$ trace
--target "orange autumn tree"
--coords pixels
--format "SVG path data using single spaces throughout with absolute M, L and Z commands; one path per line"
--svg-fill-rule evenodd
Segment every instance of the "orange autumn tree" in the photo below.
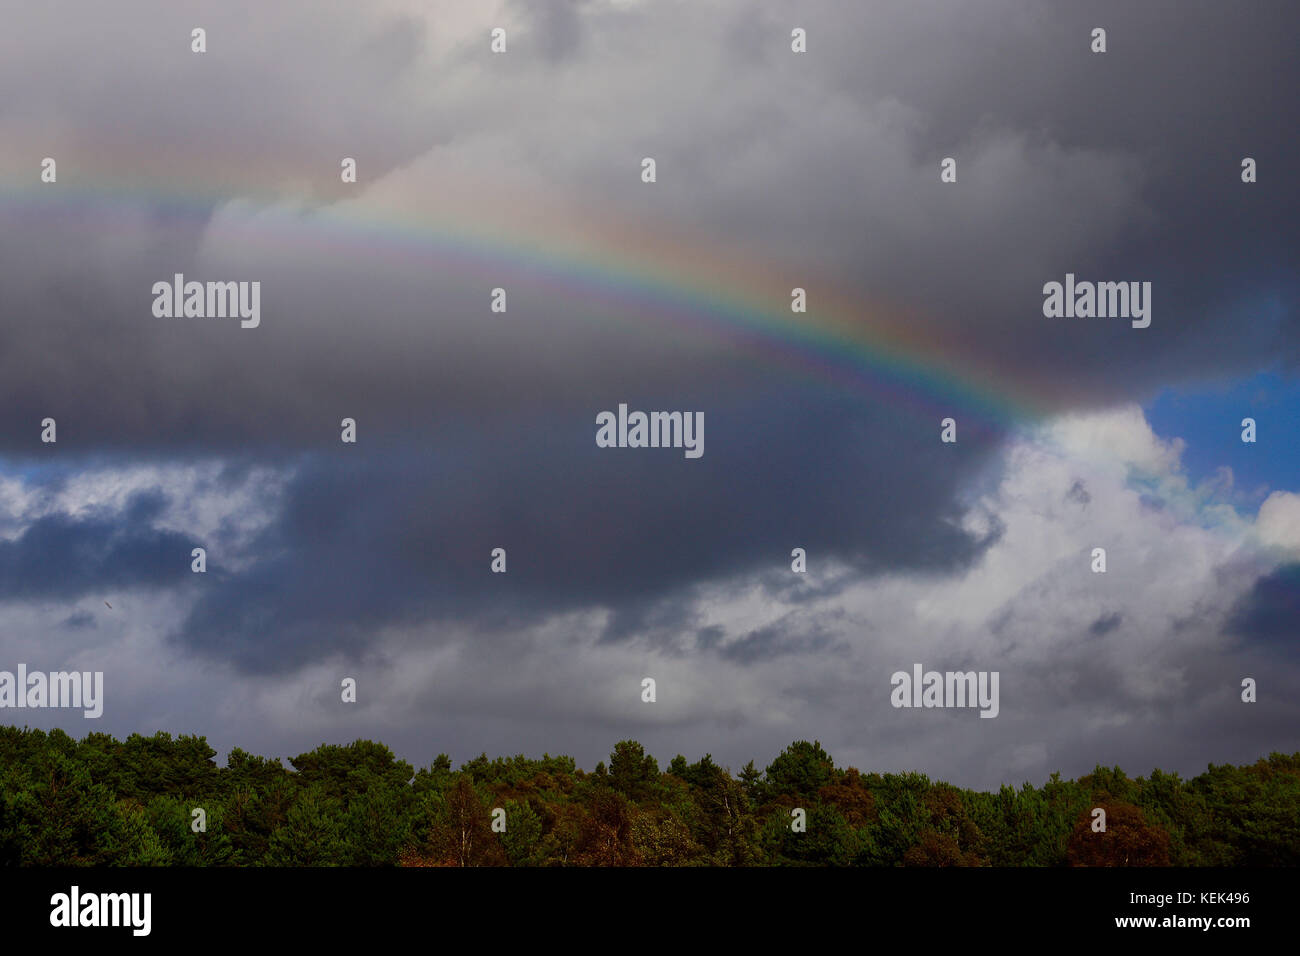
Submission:
M 1103 833 L 1092 830 L 1093 818 L 1091 809 L 1084 812 L 1077 821 L 1067 846 L 1067 861 L 1071 866 L 1111 867 L 1170 866 L 1170 836 L 1163 827 L 1148 822 L 1140 809 L 1130 803 L 1108 800 L 1097 803 L 1105 812 L 1106 829 Z
M 491 830 L 489 809 L 480 798 L 469 775 L 461 774 L 445 796 L 421 843 L 403 853 L 400 860 L 402 866 L 500 866 L 508 863 L 497 835 Z

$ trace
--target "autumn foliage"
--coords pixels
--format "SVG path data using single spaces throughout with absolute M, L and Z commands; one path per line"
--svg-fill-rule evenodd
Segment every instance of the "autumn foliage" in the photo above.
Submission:
M 883 774 L 838 767 L 818 742 L 795 741 L 760 771 L 752 761 L 735 774 L 706 755 L 694 762 L 676 755 L 665 769 L 635 741 L 619 741 L 607 762 L 586 773 L 569 757 L 474 758 L 455 770 L 446 754 L 417 769 L 375 741 L 323 746 L 289 760 L 291 767 L 235 749 L 220 768 L 204 737 L 90 735 L 78 742 L 63 732 L 0 727 L 0 865 L 371 866 L 454 867 L 505 866 L 1085 866 L 1292 866 L 1300 864 L 1300 755 L 1274 754 L 1249 766 L 1213 766 L 1189 780 L 1157 770 L 1145 779 L 1103 766 L 1080 778 L 985 792 L 961 789 L 917 773 Z M 1106 810 L 1105 832 L 1092 828 L 1095 808 Z M 204 811 L 205 827 L 192 826 L 196 807 Z

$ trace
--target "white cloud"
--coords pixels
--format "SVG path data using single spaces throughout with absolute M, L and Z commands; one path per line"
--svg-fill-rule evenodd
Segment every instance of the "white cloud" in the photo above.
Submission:
M 1256 523 L 1256 528 L 1262 543 L 1268 546 L 1294 551 L 1300 551 L 1300 495 L 1286 491 L 1274 491 L 1261 505 Z

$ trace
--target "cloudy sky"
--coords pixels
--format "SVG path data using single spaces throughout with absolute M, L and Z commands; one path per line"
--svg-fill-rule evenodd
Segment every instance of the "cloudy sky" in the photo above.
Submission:
M 1219 2 L 888 2 L 697 0 L 384 0 L 373 2 L 5 3 L 0 67 L 0 669 L 103 670 L 103 718 L 56 710 L 0 713 L 7 722 L 86 731 L 204 733 L 213 745 L 281 756 L 359 737 L 379 738 L 418 765 L 437 755 L 570 753 L 588 769 L 628 736 L 655 754 L 764 765 L 791 740 L 818 738 L 840 763 L 989 787 L 1109 765 L 1185 772 L 1300 748 L 1300 361 L 1296 9 L 1282 0 L 1227 11 Z M 928 669 L 999 671 L 1000 713 L 892 708 L 890 674 L 919 662 Z M 704 451 L 597 448 L 595 415 L 618 408 L 704 412 Z M 1045 318 L 1042 287 L 1065 278 L 1152 283 L 1150 328 L 1119 318 Z M 261 282 L 261 322 L 153 315 L 153 283 L 188 280 Z M 1258 680 L 1258 703 L 1239 700 L 1245 676 Z M 807 289 L 808 313 L 791 312 L 792 288 Z M 207 549 L 207 573 L 190 572 L 193 547 Z M 340 442 L 342 418 L 357 420 L 357 443 Z M 791 572 L 791 549 L 807 550 L 807 573 Z M 957 421 L 957 443 L 939 441 L 943 418 Z M 1258 182 L 1242 183 L 1242 158 L 1257 160 Z M 342 158 L 356 159 L 357 183 L 341 182 Z M 339 700 L 346 676 L 357 679 L 358 702 Z M 492 28 L 506 30 L 506 53 L 490 52 Z M 793 28 L 807 30 L 807 53 L 791 52 Z M 191 52 L 192 28 L 206 29 L 207 52 Z M 1092 28 L 1106 28 L 1106 53 L 1092 53 Z M 496 547 L 507 549 L 507 573 L 489 570 Z M 40 441 L 45 417 L 57 420 L 57 443 Z M 43 158 L 57 160 L 57 182 L 41 182 Z M 1107 549 L 1107 573 L 1091 572 L 1095 547 Z M 940 161 L 952 157 L 958 181 L 940 182 Z M 657 701 L 641 701 L 642 678 L 657 680 Z M 1257 420 L 1258 441 L 1241 441 L 1244 417 Z M 507 290 L 507 311 L 490 310 L 492 289 Z

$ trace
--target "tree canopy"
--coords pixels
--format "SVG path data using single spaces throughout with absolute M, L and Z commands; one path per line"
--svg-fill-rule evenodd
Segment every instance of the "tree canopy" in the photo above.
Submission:
M 63 732 L 0 727 L 0 865 L 39 866 L 755 866 L 1292 866 L 1300 864 L 1300 754 L 1273 754 L 1247 766 L 1212 766 L 1189 781 L 1157 769 L 1144 779 L 1101 765 L 1083 777 L 985 792 L 961 789 L 916 773 L 866 773 L 837 766 L 819 742 L 795 741 L 760 772 L 751 759 L 735 776 L 706 753 L 693 763 L 677 754 L 664 770 L 638 741 L 622 740 L 592 774 L 565 756 L 473 758 L 457 769 L 443 752 L 418 769 L 373 740 L 323 745 L 284 764 L 234 748 L 221 768 L 203 736 L 89 734 L 79 742 Z M 1097 808 L 1105 810 L 1106 830 L 1094 826 Z

